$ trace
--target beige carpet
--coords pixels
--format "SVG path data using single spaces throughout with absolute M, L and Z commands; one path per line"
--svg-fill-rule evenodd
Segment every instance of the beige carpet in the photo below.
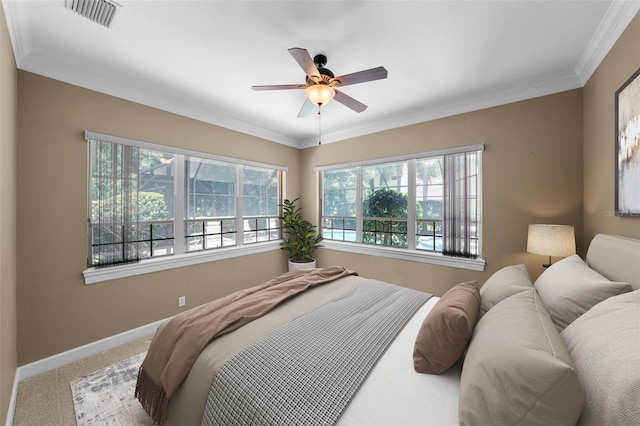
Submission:
M 131 357 L 148 350 L 152 335 L 109 350 L 28 379 L 23 381 L 19 385 L 13 424 L 29 426 L 56 425 L 75 425 L 76 421 L 72 398 L 70 382 L 113 364 Z

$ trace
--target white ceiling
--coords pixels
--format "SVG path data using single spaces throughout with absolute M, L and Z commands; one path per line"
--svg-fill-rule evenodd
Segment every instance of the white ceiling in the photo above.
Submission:
M 251 85 L 304 83 L 304 73 L 286 49 L 293 47 L 306 48 L 312 56 L 321 52 L 328 57 L 327 66 L 336 76 L 379 66 L 387 68 L 389 78 L 345 87 L 341 91 L 368 105 L 369 109 L 359 114 L 334 101 L 322 107 L 322 142 L 325 143 L 459 113 L 582 87 L 638 10 L 640 1 L 252 1 L 118 0 L 122 7 L 109 30 L 65 8 L 65 0 L 28 1 L 2 0 L 18 68 L 66 82 L 292 146 L 307 147 L 318 143 L 318 116 L 313 113 L 302 119 L 296 117 L 304 101 L 304 90 L 253 92 Z

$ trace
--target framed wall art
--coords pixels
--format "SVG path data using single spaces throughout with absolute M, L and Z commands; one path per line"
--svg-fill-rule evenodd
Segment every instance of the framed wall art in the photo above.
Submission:
M 616 131 L 615 178 L 615 216 L 631 216 L 640 217 L 640 68 L 615 92 Z

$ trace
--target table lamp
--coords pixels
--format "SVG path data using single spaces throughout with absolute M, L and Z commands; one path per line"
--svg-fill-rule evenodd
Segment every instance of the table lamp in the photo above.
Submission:
M 575 236 L 574 227 L 569 225 L 531 224 L 528 229 L 527 252 L 549 256 L 549 263 L 542 265 L 544 270 L 551 265 L 551 257 L 566 257 L 576 253 Z

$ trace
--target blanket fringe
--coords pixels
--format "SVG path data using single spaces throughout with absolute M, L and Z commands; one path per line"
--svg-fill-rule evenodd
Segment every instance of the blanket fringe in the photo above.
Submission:
M 168 414 L 168 399 L 164 390 L 160 384 L 154 382 L 147 372 L 140 366 L 134 395 L 140 402 L 147 413 L 156 425 L 163 425 L 166 421 Z
M 310 288 L 331 282 L 348 275 L 357 275 L 357 273 L 338 266 L 322 268 L 293 270 L 256 286 L 240 290 L 221 298 L 184 312 L 174 317 L 155 335 L 145 359 L 139 371 L 135 395 L 155 424 L 164 425 L 168 416 L 169 400 L 189 373 L 196 359 L 209 342 L 217 337 L 235 330 L 272 310 L 281 303 Z

